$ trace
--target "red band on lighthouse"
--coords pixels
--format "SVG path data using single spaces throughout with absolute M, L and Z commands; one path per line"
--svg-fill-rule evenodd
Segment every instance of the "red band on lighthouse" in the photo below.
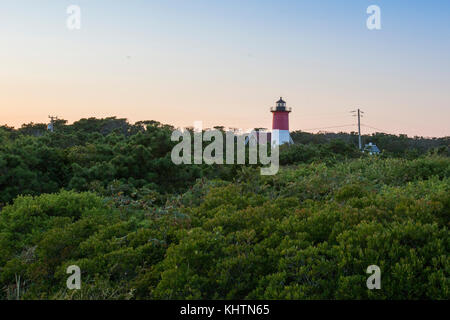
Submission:
M 289 130 L 289 113 L 285 111 L 275 111 L 274 113 L 273 111 L 273 116 L 272 129 L 274 130 L 278 129 L 279 130 Z

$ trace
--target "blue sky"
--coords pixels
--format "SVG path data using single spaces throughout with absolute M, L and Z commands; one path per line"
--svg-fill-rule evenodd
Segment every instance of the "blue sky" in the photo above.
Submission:
M 450 1 L 361 1 L 270 1 L 266 0 L 222 1 L 66 0 L 3 0 L 0 5 L 0 38 L 2 42 L 0 84 L 4 89 L 0 97 L 0 124 L 19 125 L 25 122 L 43 122 L 50 113 L 72 121 L 89 116 L 101 117 L 115 115 L 128 118 L 132 121 L 151 119 L 179 126 L 191 126 L 195 120 L 204 120 L 205 126 L 222 125 L 241 128 L 270 127 L 269 108 L 281 94 L 293 108 L 291 116 L 291 129 L 319 128 L 354 123 L 348 112 L 358 106 L 366 111 L 365 123 L 388 132 L 430 136 L 450 136 Z M 381 8 L 382 30 L 371 31 L 366 28 L 366 9 L 373 3 Z M 69 31 L 66 27 L 66 8 L 73 3 L 81 8 L 81 30 Z M 348 132 L 355 127 L 342 128 Z

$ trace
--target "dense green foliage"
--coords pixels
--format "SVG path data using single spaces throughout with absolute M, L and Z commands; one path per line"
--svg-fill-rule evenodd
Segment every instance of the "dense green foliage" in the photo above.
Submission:
M 57 124 L 55 133 L 50 134 L 38 125 L 29 125 L 17 130 L 0 127 L 0 200 L 4 205 L 0 212 L 0 299 L 49 299 L 262 299 L 449 299 L 449 266 L 450 163 L 445 143 L 410 152 L 406 149 L 394 158 L 392 152 L 373 157 L 359 153 L 353 143 L 337 140 L 297 144 L 281 150 L 280 161 L 284 166 L 276 176 L 261 176 L 257 167 L 230 165 L 219 166 L 191 165 L 175 166 L 170 160 L 172 127 L 153 122 L 143 122 L 131 125 L 122 119 L 86 119 L 69 126 L 63 120 Z M 66 287 L 66 267 L 78 264 L 82 272 L 82 290 L 69 291 Z M 382 273 L 382 290 L 368 290 L 366 285 L 368 265 L 379 265 Z
M 385 156 L 392 156 L 409 158 L 411 159 L 427 152 L 432 149 L 441 154 L 450 155 L 448 146 L 450 145 L 450 137 L 436 138 L 426 138 L 416 136 L 412 138 L 403 134 L 399 135 L 395 135 L 378 132 L 371 135 L 362 135 L 362 140 L 363 144 L 371 142 L 375 144 L 382 149 Z M 323 133 L 313 134 L 300 131 L 296 131 L 291 133 L 292 138 L 296 143 L 320 145 L 339 140 L 349 144 L 358 145 L 358 137 L 357 132 L 347 133 Z

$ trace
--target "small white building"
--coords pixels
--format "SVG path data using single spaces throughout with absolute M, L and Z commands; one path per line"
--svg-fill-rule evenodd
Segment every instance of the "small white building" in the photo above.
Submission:
M 364 152 L 368 152 L 370 155 L 379 154 L 380 154 L 381 151 L 380 150 L 376 145 L 371 142 L 370 142 L 364 146 Z

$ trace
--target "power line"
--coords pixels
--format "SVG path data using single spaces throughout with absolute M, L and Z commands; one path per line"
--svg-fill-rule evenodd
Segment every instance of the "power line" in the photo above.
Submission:
M 303 131 L 309 131 L 326 129 L 339 128 L 354 126 L 356 125 L 358 128 L 358 137 L 360 150 L 362 147 L 362 143 L 361 126 L 362 126 L 376 130 L 380 131 L 378 132 L 388 133 L 388 131 L 383 129 L 378 128 L 376 127 L 361 123 L 361 118 L 363 118 L 365 113 L 365 112 L 360 109 L 357 109 L 349 112 L 352 113 L 354 117 L 358 117 L 358 123 L 356 124 L 341 125 L 322 127 L 303 129 L 300 130 Z M 323 115 L 319 114 L 316 115 L 318 117 L 322 117 L 326 118 L 327 116 L 331 116 L 339 114 L 347 113 L 348 115 L 348 111 L 344 111 L 346 112 L 338 112 L 327 115 Z M 314 115 L 302 115 L 302 117 L 313 117 Z
M 361 124 L 362 126 L 370 128 L 376 130 L 380 130 L 380 132 L 387 133 L 387 130 L 385 130 L 378 128 L 368 125 L 364 124 Z
M 314 118 L 321 117 L 330 117 L 343 116 L 344 114 L 348 114 L 348 112 L 346 111 L 342 111 L 338 112 L 329 113 L 311 114 L 299 114 L 299 116 L 303 118 L 307 118 L 314 117 Z
M 346 125 L 333 126 L 317 128 L 302 129 L 301 131 L 308 131 L 324 129 L 337 128 L 353 126 L 355 126 L 355 124 L 350 124 Z
M 310 131 L 326 129 L 339 128 L 354 126 L 356 125 L 358 128 L 358 138 L 359 148 L 362 149 L 362 143 L 361 126 L 373 129 L 383 133 L 388 133 L 388 130 L 381 129 L 376 127 L 361 123 L 361 120 L 364 116 L 365 112 L 358 108 L 349 112 L 353 114 L 353 117 L 358 117 L 358 121 L 357 124 L 340 125 L 324 127 L 311 128 L 307 129 L 301 129 L 301 131 Z M 335 118 L 339 115 L 346 113 L 348 114 L 348 111 L 337 112 L 327 114 L 307 115 L 302 115 L 302 117 L 315 117 L 328 118 L 330 117 Z

